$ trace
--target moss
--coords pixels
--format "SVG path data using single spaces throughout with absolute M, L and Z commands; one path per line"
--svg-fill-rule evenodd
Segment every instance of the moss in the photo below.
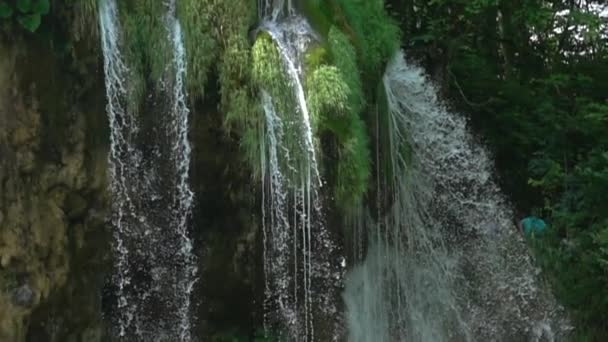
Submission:
M 327 1 L 317 0 L 310 0 L 308 1 L 302 1 L 300 5 L 300 9 L 307 18 L 315 30 L 324 36 L 326 35 L 333 22 L 333 17 L 332 8 Z
M 349 109 L 348 104 L 348 99 L 350 94 L 350 90 L 336 67 L 330 66 L 322 65 L 310 74 L 307 78 L 306 86 L 307 90 L 307 100 L 311 114 L 313 118 L 314 127 L 325 126 L 334 132 L 341 141 L 348 133 L 346 128 L 340 127 L 339 122 L 346 116 Z M 340 118 L 340 120 L 335 119 Z
M 335 196 L 339 207 L 345 211 L 355 208 L 363 199 L 364 194 L 366 193 L 370 176 L 370 157 L 369 142 L 364 122 L 358 118 L 354 118 L 351 123 L 350 137 L 343 143 L 339 155 L 339 161 L 337 169 L 337 181 L 335 187 Z
M 307 54 L 307 77 L 306 81 L 307 99 L 317 132 L 330 132 L 337 143 L 338 149 L 337 153 L 338 159 L 334 169 L 335 178 L 333 191 L 338 207 L 345 211 L 358 205 L 366 192 L 370 175 L 370 162 L 369 140 L 364 122 L 360 116 L 365 104 L 356 51 L 349 39 L 337 26 L 332 26 L 328 31 L 327 51 L 324 47 L 318 47 Z M 330 61 L 334 65 L 327 65 Z
M 347 83 L 339 69 L 334 66 L 321 65 L 307 77 L 307 97 L 311 114 L 318 132 L 330 131 L 339 144 L 336 178 L 334 182 L 334 194 L 338 207 L 344 210 L 354 207 L 361 201 L 367 189 L 370 170 L 370 158 L 368 138 L 364 123 L 359 116 L 359 108 L 354 110 L 350 105 L 352 88 Z
M 400 40 L 400 31 L 396 22 L 384 11 L 384 0 L 334 0 L 339 6 L 348 23 L 348 29 L 352 31 L 355 46 L 357 49 L 361 68 L 368 84 L 376 84 L 376 82 L 381 76 L 384 70 L 383 66 L 398 48 Z
M 245 159 L 256 175 L 260 173 L 261 138 L 261 131 L 263 127 L 263 116 L 261 112 L 259 102 L 255 95 L 255 63 L 252 63 L 252 54 L 248 37 L 249 29 L 256 20 L 255 2 L 248 0 L 226 0 L 219 2 L 215 2 L 213 7 L 212 24 L 214 37 L 218 43 L 220 63 L 218 67 L 220 91 L 220 107 L 225 114 L 224 119 L 224 127 L 227 132 L 237 131 L 241 138 L 241 147 Z
M 333 62 L 340 71 L 343 78 L 350 89 L 349 104 L 353 115 L 359 115 L 364 106 L 365 100 L 363 92 L 359 69 L 357 63 L 357 57 L 355 49 L 346 35 L 335 26 L 329 30 L 328 43 L 331 53 Z
M 208 73 L 216 61 L 218 54 L 218 43 L 214 36 L 213 38 L 211 26 L 212 15 L 211 6 L 208 1 L 198 0 L 183 0 L 178 2 L 177 13 L 183 29 L 184 41 L 185 48 L 187 52 L 187 87 L 190 95 L 196 97 L 204 97 L 204 87 L 207 82 Z
M 298 171 L 306 164 L 307 153 L 301 143 L 300 130 L 296 127 L 301 127 L 302 121 L 301 115 L 298 110 L 298 106 L 293 89 L 286 75 L 284 64 L 277 47 L 269 34 L 261 33 L 257 38 L 252 51 L 253 63 L 253 82 L 258 90 L 267 92 L 271 96 L 273 106 L 284 127 L 289 128 L 284 130 L 281 136 L 283 146 L 290 151 L 289 161 L 286 156 L 280 156 L 281 168 L 289 173 L 285 176 L 294 182 L 298 182 Z M 260 134 L 259 139 L 264 137 Z M 260 146 L 262 141 L 257 142 Z
M 283 63 L 277 47 L 268 33 L 262 32 L 257 38 L 252 50 L 253 64 L 253 80 L 256 85 L 261 88 L 265 88 L 272 93 L 277 92 L 286 85 L 287 81 L 282 67 Z
M 306 53 L 305 60 L 305 69 L 308 73 L 309 71 L 313 71 L 322 65 L 328 64 L 328 56 L 327 49 L 323 46 L 317 46 L 312 48 Z
M 166 10 L 162 2 L 151 0 L 136 0 L 128 2 L 119 2 L 119 8 L 123 30 L 125 49 L 125 56 L 130 69 L 129 97 L 133 100 L 129 102 L 129 111 L 138 112 L 147 90 L 146 87 L 149 82 L 155 83 L 160 80 L 162 75 L 166 68 L 167 61 L 171 59 L 171 50 L 166 26 L 163 20 Z

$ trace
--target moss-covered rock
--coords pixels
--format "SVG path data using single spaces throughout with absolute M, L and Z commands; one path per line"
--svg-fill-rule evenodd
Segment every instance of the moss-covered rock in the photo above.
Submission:
M 0 225 L 0 341 L 15 341 L 36 340 L 29 337 L 35 332 L 44 341 L 65 341 L 43 326 L 50 316 L 39 317 L 38 312 L 52 305 L 56 317 L 71 319 L 78 316 L 87 321 L 87 325 L 100 326 L 100 312 L 86 316 L 81 312 L 67 312 L 75 306 L 87 305 L 83 302 L 56 301 L 77 280 L 85 283 L 78 291 L 86 302 L 94 301 L 99 297 L 89 291 L 100 286 L 82 269 L 74 269 L 74 259 L 80 251 L 99 247 L 92 244 L 91 235 L 106 232 L 105 220 L 98 218 L 107 216 L 108 203 L 105 146 L 90 146 L 88 135 L 96 135 L 99 130 L 91 130 L 87 121 L 96 116 L 104 116 L 103 94 L 95 95 L 96 90 L 87 94 L 80 81 L 78 73 L 65 70 L 65 61 L 54 54 L 51 46 L 31 41 L 26 44 L 17 40 L 10 44 L 2 42 L 0 48 L 0 146 L 0 210 L 2 218 Z M 98 105 L 83 110 L 78 104 L 94 98 Z M 100 239 L 95 242 L 102 245 L 101 251 L 107 251 L 107 240 Z M 41 68 L 31 68 L 38 63 L 47 68 Z M 50 87 L 51 82 L 64 87 Z M 86 265 L 90 258 L 80 262 Z
M 340 124 L 348 114 L 349 108 L 348 100 L 350 95 L 350 89 L 337 68 L 332 66 L 321 65 L 309 74 L 306 82 L 307 98 L 307 102 L 314 119 L 313 124 L 322 129 L 329 129 L 340 138 L 344 138 L 348 133 L 347 128 Z

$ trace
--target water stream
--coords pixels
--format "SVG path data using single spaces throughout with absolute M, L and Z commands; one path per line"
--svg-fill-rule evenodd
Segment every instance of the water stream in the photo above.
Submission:
M 168 3 L 165 20 L 168 40 L 173 49 L 173 59 L 168 61 L 166 74 L 156 87 L 156 93 L 149 96 L 155 100 L 145 113 L 132 113 L 129 109 L 131 71 L 122 52 L 124 36 L 120 26 L 116 0 L 100 0 L 100 26 L 107 94 L 107 111 L 111 128 L 110 169 L 113 210 L 115 261 L 114 280 L 116 303 L 112 317 L 114 335 L 122 341 L 192 341 L 191 296 L 197 273 L 196 263 L 189 231 L 193 194 L 189 187 L 189 173 L 191 150 L 188 138 L 189 116 L 184 85 L 186 68 L 181 28 L 175 16 L 175 1 Z M 150 115 L 155 126 L 152 132 L 142 132 L 143 115 Z
M 283 338 L 295 341 L 307 341 L 320 340 L 329 334 L 335 334 L 338 312 L 335 302 L 335 294 L 341 277 L 334 245 L 325 226 L 322 202 L 320 192 L 323 184 L 320 174 L 312 126 L 302 80 L 302 56 L 317 37 L 304 18 L 296 14 L 291 2 L 275 1 L 261 3 L 262 23 L 260 29 L 270 34 L 282 58 L 283 68 L 293 90 L 294 107 L 292 113 L 278 113 L 269 94 L 262 89 L 262 98 L 266 125 L 262 160 L 264 201 L 263 208 L 264 216 L 266 295 L 267 328 L 282 332 Z M 286 128 L 291 132 L 296 132 L 295 144 L 288 143 Z M 320 320 L 325 320 L 325 331 L 318 333 L 314 331 Z
M 513 214 L 493 179 L 493 166 L 487 153 L 468 133 L 465 119 L 447 110 L 437 97 L 437 93 L 420 68 L 407 63 L 403 53 L 397 53 L 387 67 L 383 82 L 388 106 L 386 120 L 379 116 L 380 138 L 376 145 L 385 146 L 378 151 L 379 165 L 391 165 L 379 170 L 379 220 L 365 219 L 369 235 L 367 257 L 349 273 L 345 294 L 350 341 L 508 341 L 531 340 L 552 341 L 568 329 L 568 324 L 561 310 L 540 280 L 522 237 L 518 233 L 513 222 Z

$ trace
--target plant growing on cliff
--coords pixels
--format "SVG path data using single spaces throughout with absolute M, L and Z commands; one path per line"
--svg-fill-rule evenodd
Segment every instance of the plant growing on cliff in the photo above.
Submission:
M 302 170 L 302 166 L 306 164 L 307 155 L 300 142 L 300 132 L 298 128 L 302 123 L 298 106 L 292 86 L 287 78 L 282 58 L 275 43 L 268 33 L 260 33 L 257 38 L 252 51 L 253 64 L 252 73 L 252 80 L 258 92 L 266 91 L 272 100 L 272 104 L 277 115 L 286 129 L 282 133 L 282 141 L 285 148 L 291 152 L 289 161 L 283 155 L 280 162 L 284 164 L 289 163 L 291 167 L 284 167 L 288 173 L 287 177 L 296 183 L 298 174 L 296 170 Z M 256 143 L 261 146 L 263 140 Z
M 218 44 L 217 37 L 212 34 L 212 24 L 213 18 L 216 14 L 212 2 L 197 0 L 184 0 L 177 3 L 177 11 L 184 33 L 184 41 L 187 54 L 187 86 L 190 95 L 196 97 L 203 97 L 208 75 L 218 56 Z
M 339 5 L 353 35 L 352 38 L 358 54 L 360 63 L 360 68 L 366 80 L 366 84 L 376 84 L 384 70 L 383 66 L 399 47 L 400 43 L 400 31 L 398 26 L 393 19 L 386 14 L 383 0 L 335 0 Z
M 317 132 L 321 135 L 324 131 L 331 132 L 338 145 L 335 170 L 334 193 L 338 207 L 345 210 L 355 207 L 362 199 L 367 189 L 367 185 L 370 173 L 370 157 L 367 134 L 364 123 L 359 116 L 361 108 L 361 100 L 352 97 L 353 91 L 360 93 L 360 88 L 357 88 L 357 76 L 351 76 L 351 82 L 354 84 L 354 88 L 349 85 L 341 71 L 336 66 L 319 65 L 314 71 L 310 71 L 306 81 L 307 99 Z
M 357 54 L 347 35 L 342 32 L 338 27 L 332 26 L 328 35 L 328 45 L 331 53 L 333 64 L 339 69 L 342 76 L 350 90 L 349 101 L 350 110 L 353 114 L 358 116 L 361 112 L 365 104 L 365 97 L 363 92 L 359 68 L 357 62 Z

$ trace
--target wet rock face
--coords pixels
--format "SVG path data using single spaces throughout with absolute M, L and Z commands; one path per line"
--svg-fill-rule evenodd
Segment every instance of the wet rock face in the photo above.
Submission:
M 73 308 L 85 305 L 94 306 L 97 294 L 94 290 L 100 281 L 95 274 L 102 274 L 104 269 L 101 264 L 107 263 L 108 240 L 105 219 L 108 214 L 108 203 L 106 165 L 107 156 L 105 145 L 91 142 L 104 140 L 91 138 L 103 129 L 94 128 L 99 116 L 105 116 L 102 97 L 100 102 L 83 92 L 78 76 L 62 67 L 65 61 L 55 56 L 48 46 L 39 46 L 41 42 L 5 43 L 0 41 L 0 341 L 67 341 L 56 332 L 50 332 L 49 316 L 65 320 L 70 315 L 76 315 L 80 321 L 88 320 L 87 325 L 99 325 L 99 314 Z M 95 273 L 91 272 L 93 263 L 98 263 Z
M 199 256 L 199 279 L 197 292 L 194 297 L 199 311 L 197 313 L 198 320 L 197 335 L 201 341 L 222 340 L 228 336 L 246 338 L 262 325 L 262 314 L 260 310 L 262 301 L 263 281 L 261 238 L 259 223 L 260 218 L 255 216 L 261 208 L 256 200 L 258 193 L 258 184 L 251 177 L 250 171 L 242 157 L 237 138 L 228 136 L 222 129 L 223 115 L 217 111 L 219 95 L 217 89 L 211 88 L 206 95 L 206 103 L 199 103 L 193 107 L 193 119 L 190 139 L 193 146 L 192 187 L 196 195 L 193 219 L 193 227 L 196 250 Z

